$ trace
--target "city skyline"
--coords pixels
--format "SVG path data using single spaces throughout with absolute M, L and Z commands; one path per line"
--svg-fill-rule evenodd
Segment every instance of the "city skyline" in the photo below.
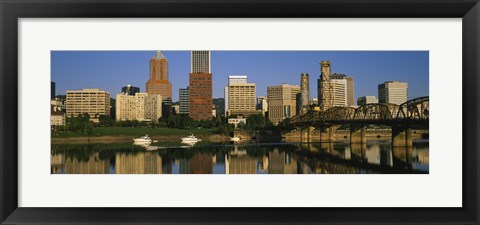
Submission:
M 409 99 L 428 95 L 429 90 L 428 83 L 429 75 L 428 64 L 429 56 L 428 51 L 211 51 L 211 71 L 213 75 L 213 98 L 223 98 L 224 92 L 223 88 L 228 82 L 228 75 L 248 75 L 249 82 L 257 84 L 256 97 L 266 95 L 268 86 L 274 86 L 282 84 L 300 85 L 299 80 L 300 73 L 310 73 L 310 83 L 314 85 L 320 74 L 320 61 L 326 60 L 331 61 L 332 73 L 341 73 L 355 78 L 355 93 L 354 100 L 362 96 L 377 96 L 377 86 L 387 81 L 400 81 L 409 83 Z M 52 51 L 52 80 L 56 83 L 57 95 L 65 94 L 67 90 L 80 90 L 84 88 L 97 88 L 108 91 L 112 97 L 121 92 L 121 88 L 129 84 L 140 88 L 140 92 L 145 92 L 145 83 L 149 78 L 149 60 L 155 55 L 156 51 Z M 178 92 L 180 88 L 186 88 L 189 84 L 189 74 L 191 70 L 190 57 L 190 51 L 161 51 L 169 63 L 169 79 L 172 86 L 172 95 L 173 101 L 178 101 Z M 310 84 L 310 98 L 317 96 L 317 88 Z

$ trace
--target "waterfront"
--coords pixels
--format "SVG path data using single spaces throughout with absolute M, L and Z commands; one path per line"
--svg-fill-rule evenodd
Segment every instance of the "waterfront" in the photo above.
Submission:
M 429 173 L 429 145 L 428 140 L 413 141 L 413 147 L 392 147 L 390 142 L 380 141 L 369 141 L 365 144 L 351 144 L 347 142 L 325 143 L 297 143 L 293 142 L 269 143 L 247 143 L 235 145 L 229 143 L 215 144 L 204 142 L 191 147 L 175 143 L 169 143 L 165 148 L 159 143 L 157 151 L 147 151 L 144 147 L 127 144 L 51 144 L 51 174 L 58 174 L 419 174 Z

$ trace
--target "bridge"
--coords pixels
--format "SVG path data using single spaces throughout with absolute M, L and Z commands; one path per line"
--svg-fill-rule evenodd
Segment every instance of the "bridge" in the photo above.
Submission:
M 342 125 L 349 125 L 350 129 L 350 142 L 353 144 L 361 144 L 366 143 L 366 127 L 370 125 L 375 125 L 390 126 L 392 129 L 392 146 L 412 146 L 411 129 L 428 129 L 429 125 L 429 96 L 412 99 L 400 105 L 379 103 L 369 104 L 364 105 L 357 108 L 351 107 L 333 107 L 323 111 L 308 110 L 305 114 L 292 117 L 290 122 L 300 129 L 301 139 L 305 139 L 310 140 L 311 129 L 320 128 L 320 142 L 334 142 L 333 135 L 336 129 Z

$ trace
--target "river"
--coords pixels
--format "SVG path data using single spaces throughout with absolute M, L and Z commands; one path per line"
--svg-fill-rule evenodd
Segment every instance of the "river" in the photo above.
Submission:
M 429 173 L 429 146 L 428 141 L 414 141 L 413 147 L 392 147 L 390 142 L 374 141 L 369 141 L 363 145 L 352 145 L 343 142 L 337 143 L 248 143 L 232 144 L 228 143 L 216 144 L 205 142 L 200 142 L 194 146 L 188 146 L 177 143 L 164 143 L 155 146 L 155 150 L 148 150 L 143 147 L 130 144 L 52 144 L 51 157 L 51 174 L 58 174 L 419 174 Z

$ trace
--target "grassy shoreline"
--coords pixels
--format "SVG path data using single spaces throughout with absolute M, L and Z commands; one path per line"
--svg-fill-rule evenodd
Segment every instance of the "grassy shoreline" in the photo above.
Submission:
M 163 128 L 121 127 L 95 127 L 92 135 L 84 135 L 72 132 L 64 132 L 52 133 L 52 143 L 69 143 L 73 142 L 76 143 L 80 142 L 83 143 L 94 142 L 101 143 L 124 142 L 131 142 L 133 138 L 137 138 L 146 134 L 148 134 L 153 140 L 166 141 L 177 141 L 191 133 L 197 136 L 197 137 L 210 140 L 225 139 L 225 136 L 213 134 L 213 129 L 201 128 L 203 129 L 185 129 L 167 128 Z

